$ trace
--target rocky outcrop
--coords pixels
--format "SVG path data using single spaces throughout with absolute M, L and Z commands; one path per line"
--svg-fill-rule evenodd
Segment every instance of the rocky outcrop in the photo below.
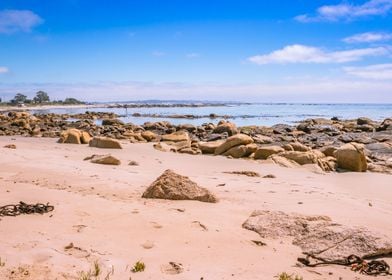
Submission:
M 357 143 L 349 143 L 340 147 L 335 153 L 337 161 L 338 168 L 351 171 L 358 172 L 365 172 L 367 169 L 367 163 L 365 154 L 364 150 L 364 146 Z
M 153 182 L 142 195 L 143 198 L 165 199 L 172 200 L 197 200 L 203 202 L 207 202 L 214 203 L 218 201 L 216 197 L 206 189 L 199 186 L 194 182 L 189 179 L 188 177 L 177 174 L 171 170 L 167 170 Z
M 94 137 L 94 138 L 90 140 L 89 145 L 91 147 L 101 148 L 114 149 L 122 149 L 122 147 L 119 141 L 118 140 L 106 137 Z
M 361 257 L 368 254 L 379 253 L 392 249 L 392 242 L 388 237 L 369 230 L 365 228 L 344 226 L 334 222 L 328 216 L 309 216 L 292 213 L 288 214 L 278 211 L 254 211 L 248 219 L 243 224 L 244 228 L 258 233 L 262 238 L 269 239 L 273 239 L 289 237 L 292 238 L 292 244 L 301 248 L 304 253 L 317 253 L 318 257 L 331 260 L 334 259 L 341 259 L 353 254 Z

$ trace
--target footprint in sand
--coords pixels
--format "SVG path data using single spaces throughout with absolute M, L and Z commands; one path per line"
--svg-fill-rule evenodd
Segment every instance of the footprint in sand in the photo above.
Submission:
M 154 242 L 152 241 L 147 240 L 147 241 L 140 245 L 145 249 L 152 249 L 154 246 Z
M 208 231 L 208 228 L 203 224 L 198 221 L 194 221 L 191 223 L 195 226 L 200 228 L 204 231 Z
M 181 263 L 173 262 L 168 262 L 170 263 L 161 266 L 161 271 L 166 274 L 175 275 L 173 274 L 178 274 L 182 273 L 184 269 L 182 264 Z
M 155 222 L 151 222 L 151 224 L 152 224 L 154 228 L 159 229 L 163 227 L 163 226 Z

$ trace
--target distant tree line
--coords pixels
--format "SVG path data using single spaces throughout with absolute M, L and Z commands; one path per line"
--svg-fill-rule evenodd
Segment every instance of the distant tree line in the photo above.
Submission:
M 63 104 L 68 105 L 81 104 L 85 104 L 85 102 L 80 101 L 75 98 L 66 98 L 63 100 L 55 100 L 51 101 L 49 96 L 47 92 L 42 91 L 38 91 L 35 96 L 34 98 L 30 99 L 25 95 L 21 93 L 17 93 L 14 97 L 13 99 L 6 103 L 2 101 L 1 97 L 0 99 L 0 103 L 4 103 L 8 105 L 14 105 L 33 104 L 49 104 L 47 105 L 54 104 Z

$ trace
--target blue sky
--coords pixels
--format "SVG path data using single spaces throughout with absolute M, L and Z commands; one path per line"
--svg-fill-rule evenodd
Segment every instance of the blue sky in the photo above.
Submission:
M 134 100 L 139 99 L 169 99 L 230 100 L 266 102 L 363 102 L 392 103 L 392 0 L 331 1 L 311 0 L 263 1 L 195 1 L 55 0 L 1 0 L 0 5 L 0 98 L 9 99 L 18 91 L 31 96 L 38 90 L 45 90 L 54 98 L 77 97 L 84 100 L 95 101 Z

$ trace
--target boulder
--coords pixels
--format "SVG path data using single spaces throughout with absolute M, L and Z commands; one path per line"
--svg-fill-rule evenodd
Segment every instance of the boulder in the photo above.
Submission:
M 312 164 L 317 163 L 318 156 L 312 151 L 305 152 L 293 151 L 287 151 L 280 154 L 279 155 L 288 159 L 296 162 L 301 165 L 308 164 Z
M 295 167 L 299 167 L 300 165 L 294 161 L 281 156 L 277 154 L 273 154 L 267 158 L 267 160 L 273 163 L 283 167 L 293 168 Z
M 337 164 L 339 168 L 351 171 L 358 172 L 365 172 L 367 169 L 367 163 L 363 145 L 352 142 L 354 143 L 349 143 L 342 146 L 335 151 L 335 156 L 337 160 Z
M 254 159 L 266 159 L 271 155 L 281 153 L 285 151 L 282 147 L 278 146 L 263 146 L 265 147 L 261 147 L 256 150 L 254 155 Z
M 198 142 L 198 146 L 200 150 L 201 150 L 203 154 L 214 154 L 215 151 L 217 147 L 218 147 L 225 141 L 218 140 L 220 141 L 202 142 Z
M 214 153 L 215 155 L 219 155 L 222 154 L 227 151 L 233 147 L 241 145 L 245 145 L 253 143 L 253 139 L 247 135 L 243 134 L 236 134 L 226 139 L 226 141 L 216 148 L 215 152 Z
M 320 149 L 320 150 L 324 155 L 329 157 L 333 157 L 337 148 L 333 146 L 325 146 Z
M 230 122 L 222 121 L 213 131 L 213 133 L 221 134 L 226 132 L 230 136 L 234 135 L 238 133 L 238 130 L 235 124 Z
M 109 154 L 107 155 L 93 155 L 91 158 L 90 156 L 91 160 L 92 163 L 110 165 L 120 165 L 121 163 L 122 162 L 118 159 Z
M 156 139 L 157 139 L 157 135 L 153 132 L 149 131 L 143 131 L 141 134 L 141 135 L 146 141 L 150 142 Z
M 293 149 L 293 151 L 308 152 L 306 151 L 312 150 L 310 148 L 306 146 L 299 142 L 294 142 L 287 144 L 290 145 Z
M 115 125 L 119 126 L 120 125 L 124 125 L 124 124 L 121 120 L 115 119 L 103 119 L 102 121 L 102 125 L 105 125 L 103 126 L 107 125 L 111 126 Z
M 186 141 L 191 141 L 190 137 L 189 136 L 188 132 L 184 131 L 178 131 L 170 134 L 166 134 L 161 136 L 161 141 L 179 142 Z
M 122 149 L 122 147 L 119 141 L 115 139 L 106 137 L 97 137 L 97 136 L 90 140 L 89 145 L 91 147 L 101 148 L 118 149 Z
M 64 131 L 60 133 L 60 138 L 58 141 L 58 143 L 62 143 L 79 144 L 86 144 L 90 142 L 91 137 L 87 132 L 78 130 L 78 129 L 71 128 Z
M 259 134 L 258 134 L 254 136 L 253 135 L 253 139 L 255 143 L 260 144 L 269 144 L 273 142 L 273 139 L 271 137 Z
M 169 168 L 151 184 L 143 194 L 142 197 L 145 198 L 166 199 L 173 200 L 197 200 L 202 202 L 206 202 L 215 203 L 218 201 L 216 197 L 206 189 L 199 186 L 194 182 L 189 179 L 188 177 L 177 174 L 171 170 Z

